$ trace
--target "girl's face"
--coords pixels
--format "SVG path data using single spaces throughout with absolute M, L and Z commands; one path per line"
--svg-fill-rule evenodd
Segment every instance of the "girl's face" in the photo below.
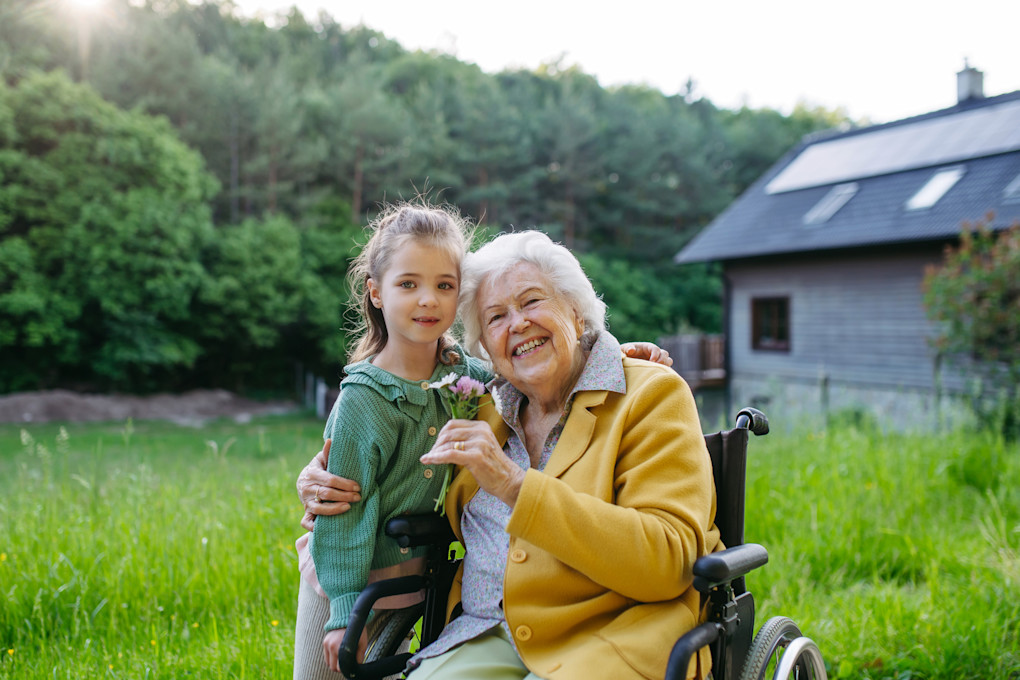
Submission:
M 447 249 L 419 243 L 410 240 L 396 251 L 380 280 L 369 278 L 367 282 L 372 304 L 382 310 L 388 334 L 387 344 L 396 343 L 393 349 L 398 350 L 403 346 L 433 345 L 452 325 L 456 316 L 459 287 L 459 262 Z

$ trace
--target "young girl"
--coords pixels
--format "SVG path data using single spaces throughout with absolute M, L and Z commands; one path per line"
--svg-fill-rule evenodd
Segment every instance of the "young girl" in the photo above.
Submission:
M 317 517 L 314 532 L 298 540 L 302 575 L 298 606 L 294 679 L 339 677 L 337 658 L 352 606 L 368 582 L 423 572 L 425 548 L 401 549 L 382 530 L 394 515 L 431 513 L 444 484 L 445 465 L 424 466 L 418 458 L 431 447 L 450 414 L 446 401 L 430 385 L 451 374 L 471 377 L 485 384 L 493 377 L 484 363 L 467 355 L 447 334 L 456 317 L 461 262 L 469 241 L 470 224 L 451 208 L 406 203 L 387 207 L 371 226 L 372 235 L 348 273 L 353 297 L 358 303 L 362 328 L 341 385 L 343 395 L 334 405 L 323 436 L 331 442 L 327 471 L 360 485 L 361 500 L 338 514 Z M 417 595 L 387 598 L 376 603 L 376 621 L 385 620 L 388 611 L 411 606 L 423 599 Z M 646 342 L 625 346 L 626 353 L 670 364 L 669 354 Z M 357 646 L 363 651 L 368 641 L 364 635 Z M 309 544 L 314 570 L 307 558 Z
M 387 207 L 370 227 L 372 235 L 349 272 L 353 300 L 358 300 L 361 319 L 360 335 L 341 384 L 343 398 L 336 400 L 323 436 L 332 440 L 328 470 L 360 484 L 362 500 L 342 515 L 318 519 L 309 545 L 315 574 L 305 568 L 299 598 L 295 678 L 329 677 L 321 663 L 324 652 L 327 666 L 338 673 L 337 656 L 353 603 L 369 582 L 423 571 L 424 548 L 402 549 L 382 532 L 387 520 L 400 514 L 431 512 L 444 484 L 445 466 L 424 466 L 417 459 L 431 448 L 440 429 L 450 417 L 442 396 L 428 386 L 449 374 L 466 375 L 485 383 L 492 377 L 481 361 L 471 358 L 446 334 L 456 317 L 461 261 L 469 241 L 469 224 L 452 209 L 408 203 Z M 324 606 L 314 586 L 315 576 L 329 603 L 324 637 L 319 645 L 304 623 L 319 618 L 310 611 Z M 394 609 L 416 604 L 420 596 L 381 600 L 376 609 Z M 317 646 L 319 664 L 309 657 Z

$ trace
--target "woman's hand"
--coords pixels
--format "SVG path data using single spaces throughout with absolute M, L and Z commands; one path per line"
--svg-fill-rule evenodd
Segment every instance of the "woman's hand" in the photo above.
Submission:
M 360 501 L 360 486 L 355 482 L 333 475 L 326 470 L 331 442 L 328 438 L 323 448 L 301 472 L 296 483 L 298 494 L 306 511 L 300 523 L 306 530 L 313 531 L 315 515 L 339 515 L 350 509 L 350 503 Z
M 629 342 L 621 345 L 621 349 L 626 356 L 633 358 L 644 359 L 658 363 L 671 368 L 673 361 L 669 355 L 668 351 L 652 343 L 646 342 Z
M 346 628 L 330 630 L 326 633 L 323 642 L 323 647 L 326 663 L 332 670 L 338 673 L 341 672 L 338 664 L 339 650 L 346 633 Z M 362 663 L 364 658 L 367 647 L 367 632 L 363 630 L 359 641 L 356 656 L 357 663 Z
M 464 466 L 469 470 L 481 488 L 513 508 L 524 480 L 525 472 L 505 455 L 488 424 L 480 421 L 450 420 L 440 432 L 431 450 L 420 459 L 423 464 L 436 464 L 449 463 Z

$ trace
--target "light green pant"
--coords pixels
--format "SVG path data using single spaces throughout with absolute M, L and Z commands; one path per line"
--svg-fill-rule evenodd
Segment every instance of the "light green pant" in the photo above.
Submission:
M 421 665 L 408 676 L 408 680 L 427 680 L 434 678 L 445 680 L 542 680 L 539 676 L 529 672 L 517 654 L 501 625 L 478 637 L 466 642 L 439 656 L 424 660 Z

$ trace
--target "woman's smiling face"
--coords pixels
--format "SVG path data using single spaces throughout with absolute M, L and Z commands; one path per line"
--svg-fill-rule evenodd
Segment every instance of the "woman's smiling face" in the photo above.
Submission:
M 562 297 L 542 271 L 530 263 L 518 263 L 502 276 L 491 276 L 479 286 L 477 295 L 482 333 L 481 342 L 492 361 L 494 370 L 507 379 L 526 396 L 533 396 L 549 390 L 561 391 L 573 387 L 578 366 L 583 364 L 583 356 L 578 341 L 583 331 L 583 324 L 572 306 Z

